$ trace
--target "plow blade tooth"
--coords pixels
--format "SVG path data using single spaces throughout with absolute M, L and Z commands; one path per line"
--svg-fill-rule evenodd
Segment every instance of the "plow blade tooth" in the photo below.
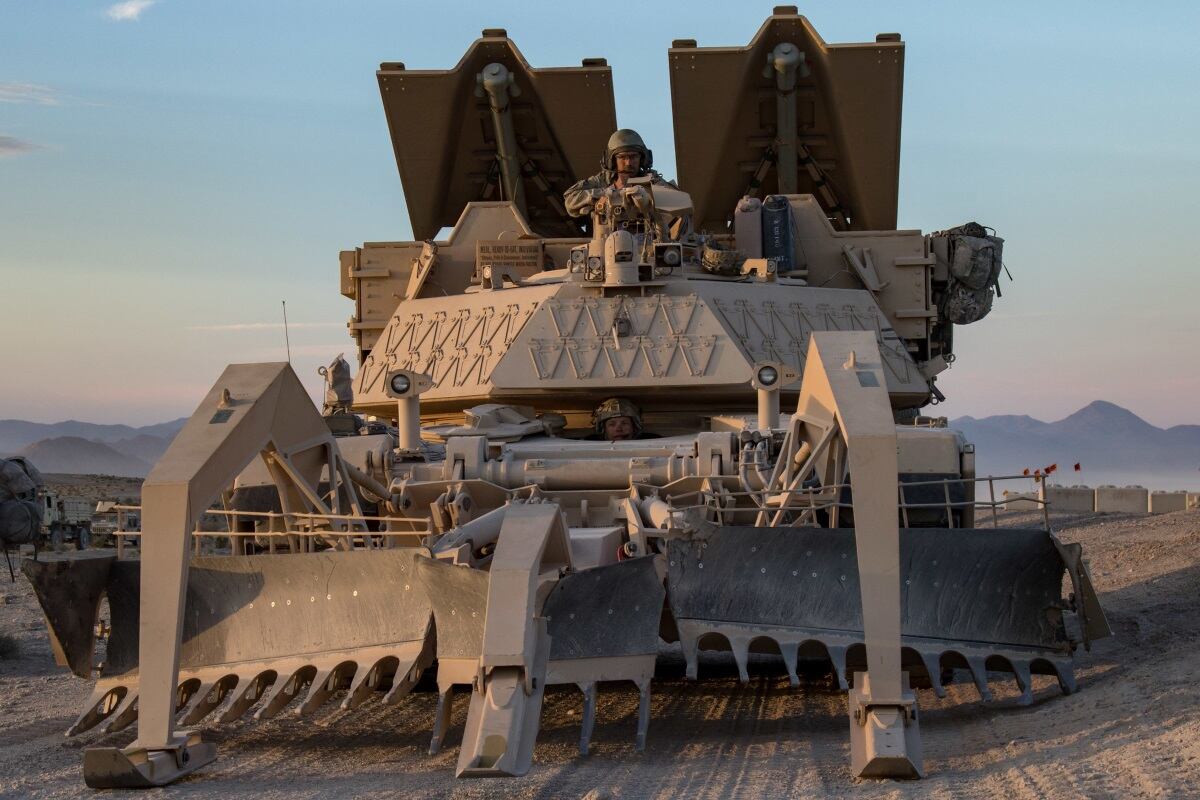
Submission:
M 743 686 L 749 683 L 748 665 L 749 655 L 749 644 L 745 637 L 739 637 L 731 640 L 730 644 L 735 661 L 739 676 L 739 681 Z
M 1021 691 L 1021 695 L 1018 701 L 1020 705 L 1030 705 L 1033 701 L 1033 690 L 1031 669 L 1029 663 L 1025 661 L 1013 661 L 1012 665 L 1017 684 Z
M 341 679 L 347 675 L 353 676 L 358 667 L 356 661 L 344 660 L 330 662 L 316 666 L 316 672 L 310 683 L 308 692 L 303 702 L 296 710 L 296 714 L 300 716 L 311 714 L 327 701 L 340 686 Z
M 435 662 L 434 649 L 432 645 L 432 636 L 428 636 L 422 641 L 407 644 L 396 653 L 396 668 L 391 686 L 384 697 L 384 704 L 395 705 L 419 682 L 424 671 Z
M 277 680 L 278 675 L 273 669 L 260 672 L 241 675 L 237 688 L 231 692 L 229 700 L 216 719 L 220 723 L 226 723 L 234 721 L 240 718 L 261 699 L 270 686 Z
M 985 702 L 991 702 L 994 698 L 988 686 L 986 663 L 985 657 L 980 656 L 967 656 L 967 662 L 973 680 L 980 695 L 981 700 Z
M 927 649 L 919 649 L 918 652 L 928 674 L 930 679 L 930 684 L 937 697 L 942 698 L 946 696 L 945 688 L 941 680 L 941 671 L 939 654 L 935 651 Z
M 117 707 L 108 718 L 102 729 L 102 733 L 109 734 L 123 730 L 135 722 L 137 718 L 137 703 L 138 697 L 137 692 L 131 689 L 125 696 Z
M 312 681 L 316 674 L 316 667 L 311 665 L 301 665 L 288 670 L 281 669 L 279 673 L 280 679 L 275 682 L 267 693 L 260 708 L 254 714 L 255 720 L 268 720 L 273 718 L 286 708 Z
M 191 726 L 201 721 L 222 704 L 229 693 L 235 689 L 238 682 L 238 676 L 234 674 L 224 674 L 201 683 L 180 715 L 179 724 L 183 726 Z
M 826 649 L 831 663 L 833 672 L 839 687 L 843 691 L 849 691 L 849 686 L 847 676 L 846 658 L 848 648 L 840 645 L 826 645 Z
M 437 755 L 444 744 L 445 737 L 450 724 L 453 706 L 453 684 L 443 686 L 439 684 L 438 698 L 430 746 L 428 751 L 429 755 Z
M 84 710 L 73 724 L 66 730 L 65 736 L 73 736 L 91 729 L 105 721 L 117 708 L 128 689 L 123 683 L 102 680 L 97 683 L 85 704 Z
M 784 661 L 789 681 L 789 685 L 794 688 L 799 686 L 798 670 L 798 656 L 799 642 L 780 642 L 779 644 L 781 655 Z
M 698 636 L 685 631 L 686 626 L 683 620 L 677 620 L 681 646 L 685 659 L 685 678 L 689 680 L 698 680 Z
M 650 718 L 650 680 L 647 678 L 639 683 L 639 700 L 638 723 L 635 739 L 635 751 L 644 753 Z
M 594 726 L 596 707 L 596 682 L 579 683 L 580 689 L 583 695 L 583 707 L 581 717 L 581 728 L 579 746 L 580 756 L 587 756 L 589 752 L 590 742 Z
M 355 672 L 348 688 L 347 694 L 340 706 L 342 710 L 351 710 L 360 706 L 372 697 L 382 684 L 384 673 L 395 673 L 398 669 L 399 659 L 394 655 L 389 653 L 375 656 L 360 662 L 360 665 L 370 664 L 368 668 L 361 667 Z
M 1055 667 L 1055 673 L 1058 679 L 1060 689 L 1064 695 L 1074 694 L 1078 690 L 1073 671 L 1069 665 L 1064 665 L 1052 662 Z

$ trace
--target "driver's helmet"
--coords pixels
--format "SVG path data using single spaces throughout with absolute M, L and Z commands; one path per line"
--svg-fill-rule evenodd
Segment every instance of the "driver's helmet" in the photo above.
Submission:
M 602 402 L 594 411 L 592 421 L 594 430 L 598 434 L 603 435 L 605 422 L 610 419 L 622 416 L 626 416 L 630 418 L 633 425 L 635 436 L 642 432 L 641 413 L 637 406 L 631 401 L 625 398 L 613 397 Z
M 616 170 L 615 157 L 618 152 L 633 150 L 641 154 L 641 171 L 646 172 L 652 167 L 652 153 L 645 145 L 640 135 L 632 129 L 619 129 L 609 136 L 604 159 L 604 165 L 607 170 Z

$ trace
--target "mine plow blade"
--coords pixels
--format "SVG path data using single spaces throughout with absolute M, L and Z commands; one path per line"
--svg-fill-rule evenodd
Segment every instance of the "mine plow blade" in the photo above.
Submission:
M 301 715 L 314 713 L 344 688 L 340 708 L 352 709 L 382 690 L 392 702 L 410 689 L 433 658 L 430 604 L 414 570 L 419 549 L 397 549 L 368 551 L 332 551 L 300 555 L 223 556 L 194 558 L 188 574 L 176 702 L 179 725 L 191 726 L 211 717 L 226 723 L 252 711 L 256 719 L 269 719 L 290 708 Z M 94 556 L 71 561 L 27 562 L 24 567 L 42 603 L 53 636 L 77 674 L 89 675 L 95 647 L 94 628 L 101 591 L 109 597 L 110 631 L 95 689 L 69 735 L 103 725 L 105 733 L 123 729 L 137 720 L 140 585 L 141 563 Z M 72 586 L 86 586 L 87 608 L 62 592 Z
M 417 565 L 432 605 L 436 628 L 439 697 L 430 752 L 442 748 L 451 712 L 453 686 L 471 685 L 472 697 L 456 774 L 463 778 L 525 774 L 531 765 L 545 685 L 574 684 L 585 695 L 580 750 L 586 754 L 595 717 L 596 683 L 603 681 L 632 681 L 639 687 L 640 701 L 637 748 L 644 746 L 649 710 L 649 686 L 653 673 L 664 592 L 653 558 L 635 559 L 563 575 L 560 570 L 569 554 L 557 505 L 517 505 L 507 511 L 489 572 L 425 558 Z
M 865 664 L 859 570 L 853 529 L 725 527 L 669 542 L 668 595 L 686 659 L 688 677 L 696 678 L 700 649 L 727 649 L 733 652 L 742 682 L 748 681 L 749 652 L 780 652 L 793 686 L 798 682 L 797 664 L 804 659 L 827 659 L 843 691 L 849 688 L 847 678 Z M 1025 704 L 1032 701 L 1032 673 L 1054 675 L 1065 694 L 1075 690 L 1071 656 L 1074 646 L 1064 623 L 1063 575 L 1071 571 L 1052 535 L 1042 530 L 900 529 L 900 598 L 903 667 L 914 676 L 926 674 L 937 695 L 944 696 L 942 673 L 955 669 L 968 669 L 984 701 L 993 698 L 987 684 L 989 671 L 1013 673 Z M 1077 597 L 1093 596 L 1086 574 L 1076 570 L 1071 579 L 1086 582 Z M 1084 627 L 1103 635 L 1095 619 Z

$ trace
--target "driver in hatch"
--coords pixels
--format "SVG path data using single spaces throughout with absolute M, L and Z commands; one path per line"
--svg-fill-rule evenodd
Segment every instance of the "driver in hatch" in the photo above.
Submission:
M 585 438 L 589 440 L 618 441 L 659 438 L 656 434 L 648 433 L 643 430 L 640 411 L 635 404 L 626 398 L 614 397 L 606 400 L 597 407 L 592 418 L 594 433 Z

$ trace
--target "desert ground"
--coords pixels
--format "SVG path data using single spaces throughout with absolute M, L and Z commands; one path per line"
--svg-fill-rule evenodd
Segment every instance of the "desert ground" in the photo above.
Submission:
M 72 495 L 85 497 L 93 504 L 102 500 L 114 500 L 137 503 L 140 498 L 142 479 L 107 475 L 87 475 L 47 473 L 43 475 L 47 488 L 60 495 Z
M 373 704 L 343 717 L 301 718 L 286 716 L 263 724 L 248 720 L 207 730 L 219 749 L 218 762 L 167 789 L 148 796 L 301 798 L 677 798 L 789 797 L 922 798 L 1093 798 L 1196 797 L 1200 777 L 1200 511 L 1157 516 L 1089 515 L 1053 518 L 1063 539 L 1082 543 L 1115 635 L 1076 655 L 1080 692 L 1064 697 L 1051 679 L 1038 678 L 1033 706 L 1019 707 L 1014 684 L 998 675 L 991 686 L 998 702 L 983 705 L 970 682 L 951 685 L 946 700 L 920 689 L 925 779 L 918 782 L 860 781 L 850 777 L 845 697 L 820 676 L 790 690 L 780 664 L 765 656 L 752 663 L 752 681 L 741 687 L 728 654 L 712 654 L 701 665 L 701 682 L 684 681 L 682 657 L 665 647 L 655 685 L 648 747 L 641 755 L 633 750 L 637 692 L 630 686 L 610 685 L 601 694 L 591 756 L 578 756 L 579 693 L 562 689 L 548 691 L 533 770 L 521 779 L 457 782 L 452 774 L 468 702 L 460 696 L 445 750 L 433 758 L 426 754 L 436 695 L 416 692 L 396 708 Z M 67 798 L 85 793 L 81 775 L 82 749 L 95 744 L 126 745 L 133 732 L 66 739 L 62 733 L 77 715 L 90 686 L 55 666 L 32 590 L 21 578 L 13 585 L 3 576 L 0 631 L 15 635 L 20 656 L 0 661 L 0 798 Z M 112 798 L 147 794 L 110 792 Z

